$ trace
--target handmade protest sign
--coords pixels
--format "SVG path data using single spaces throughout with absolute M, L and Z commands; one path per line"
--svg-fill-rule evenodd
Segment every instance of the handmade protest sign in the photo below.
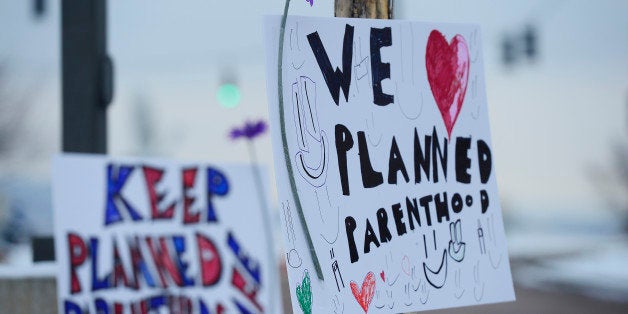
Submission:
M 479 29 L 474 25 L 422 23 L 404 21 L 299 17 L 290 15 L 286 21 L 281 74 L 277 71 L 280 34 L 280 17 L 266 17 L 265 24 L 267 51 L 269 108 L 278 188 L 293 309 L 298 313 L 397 313 L 513 300 L 514 296 L 491 149 Z M 284 83 L 278 87 L 278 74 Z
M 269 230 L 262 225 L 264 212 L 257 199 L 250 166 L 224 165 L 212 165 L 161 160 L 133 159 L 121 159 L 98 156 L 72 154 L 55 157 L 53 168 L 53 203 L 55 214 L 55 233 L 56 257 L 60 272 L 58 278 L 59 313 L 280 313 L 278 306 L 277 281 L 271 268 L 276 265 L 265 239 Z

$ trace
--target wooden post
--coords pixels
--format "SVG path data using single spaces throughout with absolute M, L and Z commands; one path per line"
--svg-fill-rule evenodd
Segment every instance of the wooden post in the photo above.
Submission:
M 335 17 L 342 17 L 365 18 L 382 19 L 393 19 L 393 0 L 335 0 Z

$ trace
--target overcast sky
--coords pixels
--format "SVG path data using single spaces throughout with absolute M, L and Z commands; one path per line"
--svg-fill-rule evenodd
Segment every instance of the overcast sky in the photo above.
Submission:
M 609 166 L 611 145 L 615 141 L 627 142 L 628 64 L 628 0 L 602 1 L 521 0 L 517 1 L 397 1 L 397 18 L 443 22 L 472 22 L 482 26 L 494 158 L 500 190 L 508 205 L 541 209 L 545 207 L 585 207 L 600 204 L 586 170 L 593 165 Z M 141 117 L 152 122 L 158 145 L 151 153 L 158 156 L 213 161 L 248 161 L 244 143 L 231 143 L 226 136 L 229 128 L 249 118 L 267 118 L 263 38 L 261 24 L 263 14 L 281 14 L 284 1 L 220 1 L 110 0 L 109 5 L 109 50 L 115 65 L 115 98 L 109 113 L 109 149 L 113 155 L 138 155 L 138 104 L 143 103 L 151 109 Z M 47 0 L 48 10 L 44 18 L 36 22 L 30 11 L 31 1 L 0 0 L 0 59 L 9 69 L 8 79 L 17 90 L 36 90 L 28 122 L 30 131 L 36 139 L 24 145 L 37 145 L 41 151 L 17 165 L 34 169 L 32 174 L 49 175 L 49 158 L 60 148 L 59 0 Z M 524 62 L 507 70 L 500 62 L 500 40 L 505 35 L 520 32 L 527 23 L 539 29 L 539 59 L 534 63 Z M 222 109 L 215 100 L 216 87 L 227 73 L 233 75 L 242 89 L 242 104 L 236 109 Z M 315 1 L 312 8 L 306 1 L 292 0 L 291 14 L 323 16 L 333 16 L 333 1 Z M 272 167 L 269 136 L 256 143 L 263 163 Z

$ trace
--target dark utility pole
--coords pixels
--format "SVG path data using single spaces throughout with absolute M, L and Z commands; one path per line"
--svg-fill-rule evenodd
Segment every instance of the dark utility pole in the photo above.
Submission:
M 335 17 L 342 17 L 365 18 L 380 19 L 393 19 L 393 0 L 335 0 Z
M 63 102 L 62 116 L 63 152 L 99 153 L 104 154 L 107 150 L 107 129 L 106 116 L 107 106 L 111 101 L 113 94 L 113 70 L 111 61 L 107 55 L 106 12 L 106 0 L 62 0 L 62 23 L 61 27 L 62 63 L 62 92 Z
M 107 127 L 106 118 L 107 106 L 111 102 L 113 94 L 113 69 L 111 61 L 107 54 L 106 35 L 106 0 L 62 0 L 61 5 L 62 16 L 61 29 L 62 64 L 62 151 L 67 152 L 92 153 L 106 154 L 107 150 Z M 34 237 L 32 240 L 33 262 L 54 260 L 54 243 L 52 237 Z M 43 0 L 37 0 L 36 9 L 43 7 Z

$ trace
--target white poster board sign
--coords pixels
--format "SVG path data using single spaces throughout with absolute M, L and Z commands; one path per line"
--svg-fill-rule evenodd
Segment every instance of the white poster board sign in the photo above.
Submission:
M 268 17 L 265 22 L 267 49 L 269 110 L 284 236 L 287 246 L 286 260 L 294 311 L 298 313 L 398 313 L 514 300 L 514 295 L 501 212 L 492 159 L 480 33 L 476 25 L 422 23 L 405 21 L 299 17 L 289 15 L 285 28 L 282 69 L 283 108 L 278 101 L 278 58 L 281 17 Z
M 144 159 L 114 159 L 103 156 L 71 154 L 55 157 L 53 168 L 53 202 L 54 207 L 56 258 L 60 272 L 58 278 L 59 313 L 279 313 L 276 273 L 270 267 L 277 267 L 267 241 L 269 231 L 264 226 L 264 211 L 258 199 L 250 165 L 231 166 Z

